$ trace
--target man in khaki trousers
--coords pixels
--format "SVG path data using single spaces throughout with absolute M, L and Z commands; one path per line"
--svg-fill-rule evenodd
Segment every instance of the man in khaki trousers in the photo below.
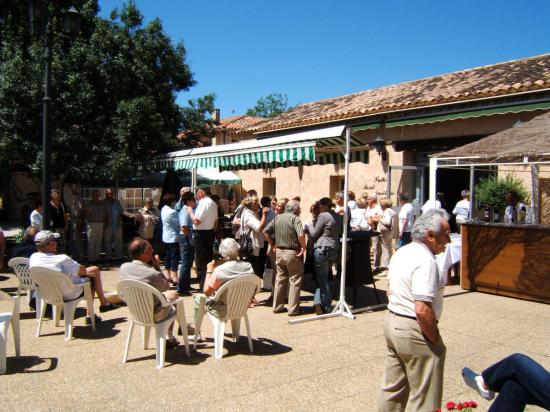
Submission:
M 273 313 L 280 313 L 285 312 L 284 304 L 288 292 L 288 316 L 294 316 L 299 314 L 299 308 L 301 287 L 304 268 L 303 259 L 306 248 L 305 236 L 303 232 L 303 227 L 299 217 L 300 211 L 300 205 L 298 201 L 294 200 L 290 200 L 285 207 L 285 213 L 276 216 L 268 225 L 264 231 L 266 239 L 276 254 L 276 278 L 274 288 Z
M 439 333 L 438 322 L 442 311 L 444 286 L 447 282 L 446 274 L 439 271 L 434 255 L 442 252 L 450 241 L 450 232 L 447 213 L 442 209 L 433 209 L 421 215 L 414 224 L 412 231 L 413 242 L 399 249 L 392 258 L 389 269 L 388 310 L 384 324 L 384 332 L 387 348 L 385 368 L 379 402 L 379 411 L 404 411 L 408 401 L 410 411 L 432 411 L 440 408 L 442 399 L 443 376 L 446 348 Z

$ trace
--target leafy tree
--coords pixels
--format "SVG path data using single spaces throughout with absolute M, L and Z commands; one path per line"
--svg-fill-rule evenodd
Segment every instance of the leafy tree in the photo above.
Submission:
M 514 194 L 518 202 L 526 202 L 529 196 L 521 181 L 510 174 L 506 174 L 505 178 L 499 178 L 496 176 L 491 176 L 485 179 L 481 179 L 480 183 L 476 188 L 476 193 L 479 198 L 480 203 L 492 207 L 503 208 L 507 206 L 506 198 L 506 194 L 510 192 Z
M 286 94 L 281 94 L 275 93 L 259 99 L 254 107 L 247 110 L 246 115 L 251 116 L 270 117 L 274 117 L 291 109 L 288 105 L 288 99 Z
M 186 137 L 185 142 L 190 146 L 199 146 L 204 144 L 205 138 L 212 138 L 214 135 L 215 123 L 212 116 L 215 110 L 215 94 L 211 93 L 200 98 L 189 100 L 187 107 L 182 108 L 182 114 L 183 118 L 182 123 L 183 127 L 183 131 L 180 136 Z
M 97 17 L 98 7 L 97 0 L 59 0 L 49 1 L 54 33 L 52 71 L 53 98 L 52 175 L 58 176 L 70 173 L 78 179 L 86 180 L 92 177 L 125 177 L 135 170 L 135 163 L 181 146 L 175 137 L 183 127 L 183 114 L 175 99 L 177 92 L 187 90 L 194 85 L 193 75 L 185 61 L 186 51 L 182 42 L 174 44 L 165 33 L 159 18 L 144 25 L 142 15 L 133 1 L 112 12 L 109 20 Z M 43 41 L 28 34 L 27 2 L 18 0 L 0 0 L 0 166 L 3 170 L 14 161 L 26 164 L 36 171 L 40 170 L 42 159 L 41 124 L 41 103 L 43 95 Z M 73 2 L 83 15 L 81 33 L 75 40 L 63 35 L 61 10 L 66 10 Z

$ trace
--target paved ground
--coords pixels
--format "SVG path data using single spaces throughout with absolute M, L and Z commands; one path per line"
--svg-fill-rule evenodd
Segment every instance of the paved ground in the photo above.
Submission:
M 288 325 L 288 316 L 272 314 L 270 308 L 260 306 L 249 310 L 254 340 L 254 353 L 249 353 L 245 338 L 236 344 L 226 339 L 224 357 L 220 362 L 213 358 L 213 341 L 209 339 L 187 358 L 183 347 L 168 352 L 166 368 L 156 371 L 154 364 L 154 349 L 140 349 L 140 334 L 136 333 L 130 349 L 130 360 L 126 365 L 121 362 L 128 324 L 126 307 L 107 313 L 96 334 L 84 325 L 84 310 L 79 310 L 73 341 L 64 343 L 63 328 L 54 328 L 51 320 L 43 326 L 43 336 L 35 338 L 36 323 L 23 300 L 21 329 L 22 337 L 21 358 L 15 359 L 11 338 L 8 344 L 8 373 L 0 378 L 0 404 L 4 410 L 151 410 L 160 408 L 166 410 L 307 410 L 312 409 L 374 411 L 382 373 L 385 347 L 382 329 L 384 311 L 359 314 L 355 320 L 336 318 L 294 325 Z M 464 291 L 458 286 L 447 287 L 441 330 L 448 349 L 445 374 L 444 401 L 477 400 L 481 412 L 490 405 L 464 385 L 459 374 L 465 364 L 478 370 L 513 352 L 525 352 L 550 370 L 550 306 L 543 304 Z M 103 272 L 107 289 L 115 290 L 117 271 Z M 17 284 L 11 275 L 0 276 L 0 287 L 8 290 Z M 365 288 L 359 298 L 368 304 L 376 304 L 372 288 Z M 207 338 L 212 336 L 211 323 L 205 318 L 203 333 Z M 303 293 L 304 307 L 311 307 L 311 294 Z M 187 318 L 191 313 L 191 298 L 187 298 Z M 385 289 L 385 278 L 377 282 L 378 289 Z

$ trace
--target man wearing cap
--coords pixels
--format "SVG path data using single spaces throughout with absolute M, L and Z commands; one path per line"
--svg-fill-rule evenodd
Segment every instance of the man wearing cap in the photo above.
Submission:
M 75 261 L 65 254 L 57 254 L 57 240 L 60 236 L 59 233 L 55 233 L 50 231 L 40 231 L 35 236 L 34 241 L 39 251 L 32 254 L 29 261 L 29 267 L 44 267 L 61 272 L 69 276 L 74 284 L 81 284 L 87 281 L 86 277 L 90 278 L 92 290 L 92 295 L 95 291 L 100 301 L 100 312 L 106 312 L 118 308 L 118 306 L 111 304 L 106 298 L 103 292 L 100 270 L 97 266 L 93 266 L 86 268 Z M 79 289 L 69 289 L 63 291 L 64 300 L 69 301 L 78 298 L 83 291 Z M 87 316 L 86 323 L 88 324 L 92 321 Z
M 189 215 L 193 223 L 193 231 L 195 251 L 195 263 L 197 270 L 197 274 L 201 290 L 203 289 L 207 268 L 207 264 L 213 260 L 213 249 L 215 237 L 215 229 L 217 224 L 218 214 L 218 207 L 214 201 L 210 198 L 210 192 L 209 188 L 206 187 L 197 189 L 195 197 L 199 204 L 194 212 L 192 204 L 187 206 Z

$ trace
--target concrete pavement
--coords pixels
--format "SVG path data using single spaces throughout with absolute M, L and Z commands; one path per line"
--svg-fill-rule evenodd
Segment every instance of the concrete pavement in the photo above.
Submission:
M 84 309 L 78 309 L 73 341 L 66 343 L 63 338 L 63 325 L 55 329 L 51 320 L 45 321 L 40 339 L 35 337 L 36 321 L 22 298 L 21 305 L 21 358 L 15 359 L 11 335 L 8 341 L 7 375 L 1 376 L 0 404 L 4 410 L 199 410 L 293 410 L 302 411 L 321 408 L 327 410 L 375 411 L 384 362 L 385 348 L 382 326 L 385 311 L 358 314 L 355 320 L 336 318 L 293 325 L 288 324 L 289 317 L 285 314 L 274 315 L 269 307 L 259 306 L 249 310 L 255 353 L 249 353 L 245 337 L 235 344 L 226 337 L 223 360 L 213 358 L 212 325 L 206 317 L 203 326 L 203 336 L 208 339 L 187 357 L 183 346 L 167 352 L 165 369 L 155 370 L 153 333 L 150 340 L 151 349 L 143 350 L 140 344 L 141 334 L 138 328 L 129 351 L 129 363 L 122 364 L 123 350 L 128 331 L 127 312 L 125 307 L 104 314 L 95 334 L 84 323 Z M 440 329 L 447 347 L 447 356 L 443 399 L 457 401 L 476 400 L 480 412 L 490 404 L 463 384 L 460 371 L 466 365 L 477 371 L 513 352 L 524 352 L 550 370 L 550 307 L 544 304 L 464 291 L 458 285 L 447 287 Z M 119 272 L 113 270 L 102 273 L 107 290 L 115 290 Z M 13 275 L 3 273 L 0 277 L 0 288 L 13 291 L 17 284 Z M 371 288 L 365 288 L 360 295 L 362 302 L 370 305 L 376 302 Z M 192 302 L 190 297 L 186 299 L 186 317 L 191 320 Z M 311 307 L 311 294 L 303 292 L 303 307 Z M 386 279 L 382 278 L 376 283 L 379 289 L 385 290 Z M 268 293 L 260 293 L 258 299 L 265 299 Z M 530 411 L 541 410 L 529 406 Z

